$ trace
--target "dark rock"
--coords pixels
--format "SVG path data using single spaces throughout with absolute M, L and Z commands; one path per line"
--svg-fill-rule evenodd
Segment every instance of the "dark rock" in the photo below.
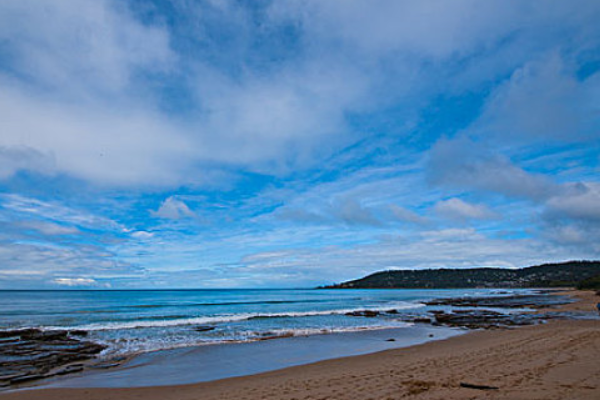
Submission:
M 65 330 L 47 331 L 42 331 L 38 329 L 23 329 L 10 331 L 1 331 L 0 336 L 3 340 L 0 346 L 0 381 L 3 385 L 7 382 L 12 385 L 40 379 L 58 374 L 62 375 L 82 371 L 83 365 L 74 363 L 93 359 L 99 353 L 106 348 L 103 345 L 70 337 L 71 333 Z
M 391 339 L 388 339 L 385 341 L 389 342 L 393 342 L 397 341 L 393 338 L 389 338 Z
M 6 338 L 0 338 L 0 346 L 3 346 L 13 344 L 19 342 L 21 339 L 17 337 L 10 337 Z
M 195 331 L 200 332 L 211 331 L 215 329 L 215 327 L 213 326 L 200 326 L 193 328 Z
M 386 311 L 387 314 L 391 314 L 396 315 L 394 314 L 399 314 L 398 310 L 394 309 L 393 309 Z
M 566 296 L 550 296 L 542 294 L 535 295 L 518 295 L 490 297 L 475 297 L 453 298 L 446 298 L 438 299 L 426 302 L 423 304 L 431 306 L 476 307 L 513 308 L 544 308 L 566 304 L 574 301 Z
M 19 337 L 21 337 L 21 335 L 25 335 L 37 333 L 40 333 L 41 331 L 37 329 L 21 329 L 17 330 L 10 330 L 0 331 L 0 338 Z
M 547 316 L 536 314 L 503 314 L 498 312 L 487 310 L 455 310 L 449 313 L 442 311 L 431 311 L 437 324 L 459 327 L 465 327 L 471 329 L 491 329 L 504 328 L 513 326 L 530 325 L 543 321 Z
M 55 375 L 67 375 L 65 374 L 80 372 L 84 370 L 84 368 L 83 364 L 75 364 L 73 365 L 69 365 L 62 369 L 56 372 L 55 371 Z
M 63 330 L 57 331 L 43 331 L 31 332 L 25 333 L 20 335 L 21 338 L 25 340 L 46 341 L 57 341 L 68 340 L 68 332 Z
M 369 310 L 362 310 L 360 311 L 356 311 L 345 313 L 346 316 L 367 317 L 372 318 L 381 315 L 381 313 L 377 311 Z
M 413 318 L 412 322 L 417 323 L 430 323 L 432 322 L 430 318 L 423 317 Z
M 122 364 L 118 363 L 109 363 L 93 364 L 89 365 L 88 368 L 93 369 L 107 369 L 117 367 Z
M 33 374 L 31 375 L 26 375 L 14 378 L 10 380 L 10 384 L 12 385 L 14 384 L 18 384 L 34 380 L 38 380 L 46 377 L 43 375 L 39 375 Z
M 88 334 L 88 332 L 84 330 L 72 330 L 68 331 L 68 333 L 69 336 L 86 337 Z
M 4 375 L 2 377 L 2 381 L 10 381 L 13 379 L 19 378 L 27 375 L 23 373 L 16 373 L 18 374 Z

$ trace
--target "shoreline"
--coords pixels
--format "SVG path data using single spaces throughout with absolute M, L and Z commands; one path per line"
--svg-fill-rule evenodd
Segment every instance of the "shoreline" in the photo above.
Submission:
M 150 399 L 211 399 L 312 398 L 398 398 L 406 396 L 417 398 L 464 398 L 470 395 L 484 395 L 493 398 L 597 398 L 600 393 L 600 368 L 595 361 L 600 357 L 600 320 L 555 320 L 545 324 L 503 330 L 477 331 L 438 341 L 362 355 L 330 359 L 258 374 L 184 385 L 113 389 L 31 389 L 0 394 L 1 399 L 27 400 L 32 399 L 124 399 L 142 397 Z M 595 302 L 600 299 L 591 292 L 565 291 L 552 292 L 558 294 L 566 294 L 577 297 L 580 301 L 559 307 L 548 312 L 595 312 Z M 487 391 L 461 387 L 460 383 L 494 386 L 500 389 Z M 516 368 L 520 373 L 508 372 Z
M 252 375 L 280 370 L 291 367 L 311 364 L 326 360 L 358 356 L 413 346 L 464 334 L 468 331 L 455 328 L 421 325 L 411 327 L 349 332 L 321 335 L 298 336 L 273 340 L 209 346 L 199 346 L 151 352 L 136 356 L 127 363 L 115 368 L 90 372 L 77 375 L 51 378 L 38 386 L 24 389 L 73 388 L 126 388 L 186 385 Z
M 173 341 L 167 337 L 167 343 L 161 342 L 160 332 L 154 343 L 158 348 L 146 351 L 126 346 L 131 337 L 124 339 L 125 354 L 117 350 L 122 344 L 109 342 L 116 337 L 95 335 L 95 329 L 87 330 L 85 323 L 70 326 L 28 327 L 0 331 L 0 358 L 6 360 L 0 364 L 0 391 L 10 391 L 34 387 L 43 389 L 51 381 L 68 382 L 77 381 L 76 386 L 86 386 L 85 377 L 94 377 L 86 387 L 126 387 L 155 385 L 154 375 L 163 384 L 184 384 L 258 373 L 333 358 L 357 355 L 394 347 L 368 346 L 367 350 L 353 348 L 352 343 L 364 347 L 360 340 L 356 341 L 356 336 L 371 335 L 375 341 L 395 341 L 389 337 L 382 339 L 377 332 L 402 327 L 414 335 L 404 333 L 401 348 L 422 342 L 414 340 L 423 326 L 473 329 L 532 324 L 547 318 L 543 315 L 532 316 L 520 315 L 523 308 L 542 307 L 567 301 L 566 296 L 547 296 L 543 290 L 518 290 L 502 291 L 417 291 L 415 295 L 407 295 L 405 290 L 385 292 L 393 295 L 394 301 L 382 296 L 386 305 L 362 304 L 328 310 L 280 311 L 274 314 L 257 311 L 241 314 L 241 321 L 266 320 L 266 324 L 245 327 L 250 334 L 246 339 L 222 340 L 228 335 L 226 326 L 205 325 L 191 326 L 186 324 L 178 331 L 182 336 Z M 136 379 L 123 380 L 118 372 L 147 358 L 150 365 L 158 358 L 178 357 L 180 351 L 194 353 L 199 360 L 208 360 L 219 373 L 194 370 L 198 377 L 185 377 L 191 373 L 178 371 L 174 379 L 165 382 L 162 375 L 148 370 L 148 376 L 138 373 Z M 338 320 L 325 329 L 297 329 L 292 325 L 281 324 L 270 318 L 306 316 L 307 315 L 337 315 Z M 275 357 L 258 360 L 253 368 L 242 371 L 232 366 L 237 359 L 243 362 L 248 358 L 245 343 L 270 341 L 274 339 L 280 340 L 287 345 L 272 351 L 273 346 L 256 346 L 257 351 L 270 351 Z M 465 296 L 475 303 L 475 307 L 488 308 L 488 311 L 452 311 L 453 300 Z M 231 361 L 224 365 L 220 358 L 214 359 L 210 355 L 228 349 L 227 354 Z M 291 361 L 282 360 L 278 353 L 283 349 L 288 355 L 293 344 L 301 349 L 291 349 Z M 317 336 L 324 339 L 313 338 L 318 343 L 302 344 L 302 337 Z M 107 370 L 104 381 L 97 377 L 99 370 Z M 219 350 L 210 351 L 205 349 L 208 344 L 218 346 Z M 141 342 L 154 340 L 142 334 Z M 114 332 L 115 327 L 110 324 L 109 332 Z M 329 334 L 339 340 L 331 342 Z M 188 341 L 201 340 L 196 345 Z M 221 340 L 207 340 L 213 336 Z M 303 351 L 309 354 L 298 357 Z M 198 359 L 183 364 L 193 364 Z M 513 308 L 522 308 L 515 313 Z M 170 363 L 165 368 L 173 369 Z M 164 326 L 160 320 L 157 326 Z
M 413 312 L 403 313 L 389 306 L 336 311 L 359 321 L 357 329 L 320 330 L 316 333 L 299 333 L 270 331 L 254 340 L 215 342 L 199 345 L 187 345 L 115 357 L 97 357 L 79 350 L 94 346 L 94 351 L 108 349 L 103 342 L 88 341 L 88 332 L 84 330 L 47 330 L 33 329 L 4 331 L 5 340 L 0 355 L 7 355 L 9 360 L 1 366 L 9 375 L 0 376 L 0 392 L 47 388 L 102 387 L 135 387 L 189 384 L 259 373 L 336 358 L 366 354 L 382 350 L 410 346 L 466 332 L 473 329 L 495 329 L 539 323 L 554 317 L 543 314 L 530 314 L 535 309 L 544 309 L 569 302 L 568 296 L 549 296 L 549 290 L 537 289 L 481 293 L 454 293 L 455 297 L 437 293 L 440 297 L 425 298 L 409 307 Z M 381 320 L 378 327 L 361 327 L 368 320 Z M 239 367 L 248 364 L 247 360 L 253 360 L 250 367 Z M 10 355 L 21 357 L 11 362 Z M 214 327 L 200 326 L 210 332 Z M 27 354 L 34 358 L 27 363 Z M 255 356 L 267 353 L 267 357 Z

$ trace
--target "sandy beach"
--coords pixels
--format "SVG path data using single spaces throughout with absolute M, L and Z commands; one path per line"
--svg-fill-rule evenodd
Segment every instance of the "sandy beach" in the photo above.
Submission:
M 30 390 L 4 394 L 0 398 L 8 400 L 49 399 L 91 399 L 171 399 L 175 400 L 210 399 L 256 400 L 261 399 L 529 399 L 600 399 L 600 320 L 556 320 L 547 324 L 513 329 L 478 331 L 448 339 L 416 346 L 359 356 L 336 359 L 255 375 L 190 385 L 119 389 L 54 389 Z M 578 298 L 578 302 L 562 307 L 556 311 L 593 311 L 599 298 L 592 292 L 571 292 L 567 293 Z M 460 384 L 481 385 L 498 388 L 485 390 L 463 387 Z

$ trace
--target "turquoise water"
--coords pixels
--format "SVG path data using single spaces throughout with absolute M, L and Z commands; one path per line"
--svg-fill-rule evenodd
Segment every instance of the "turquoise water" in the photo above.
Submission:
M 397 314 L 384 314 L 373 318 L 346 316 L 347 312 L 367 310 L 385 311 L 394 310 L 401 314 L 425 315 L 429 309 L 420 302 L 430 299 L 446 297 L 492 295 L 519 292 L 524 290 L 507 291 L 476 289 L 444 290 L 187 290 L 135 291 L 0 291 L 0 330 L 35 327 L 46 330 L 59 329 L 75 329 L 88 331 L 88 339 L 108 345 L 103 356 L 126 355 L 150 351 L 197 345 L 251 341 L 270 336 L 295 336 L 392 328 L 412 328 L 410 324 L 401 321 Z M 212 329 L 202 331 L 197 328 Z

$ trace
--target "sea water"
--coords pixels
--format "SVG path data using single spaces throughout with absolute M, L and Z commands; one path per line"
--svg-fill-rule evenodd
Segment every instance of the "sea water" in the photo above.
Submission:
M 422 303 L 435 298 L 473 296 L 490 296 L 513 293 L 527 293 L 525 290 L 462 289 L 458 290 L 406 290 L 400 289 L 380 290 L 353 289 L 333 290 L 298 289 L 264 290 L 239 290 L 157 290 L 111 291 L 0 291 L 0 330 L 27 328 L 81 330 L 88 331 L 87 339 L 108 346 L 101 356 L 109 357 L 191 346 L 236 342 L 245 342 L 280 336 L 285 337 L 395 328 L 411 329 L 412 324 L 402 321 L 401 315 L 426 316 L 430 308 Z M 380 315 L 371 318 L 346 315 L 351 312 L 364 310 L 381 311 Z

